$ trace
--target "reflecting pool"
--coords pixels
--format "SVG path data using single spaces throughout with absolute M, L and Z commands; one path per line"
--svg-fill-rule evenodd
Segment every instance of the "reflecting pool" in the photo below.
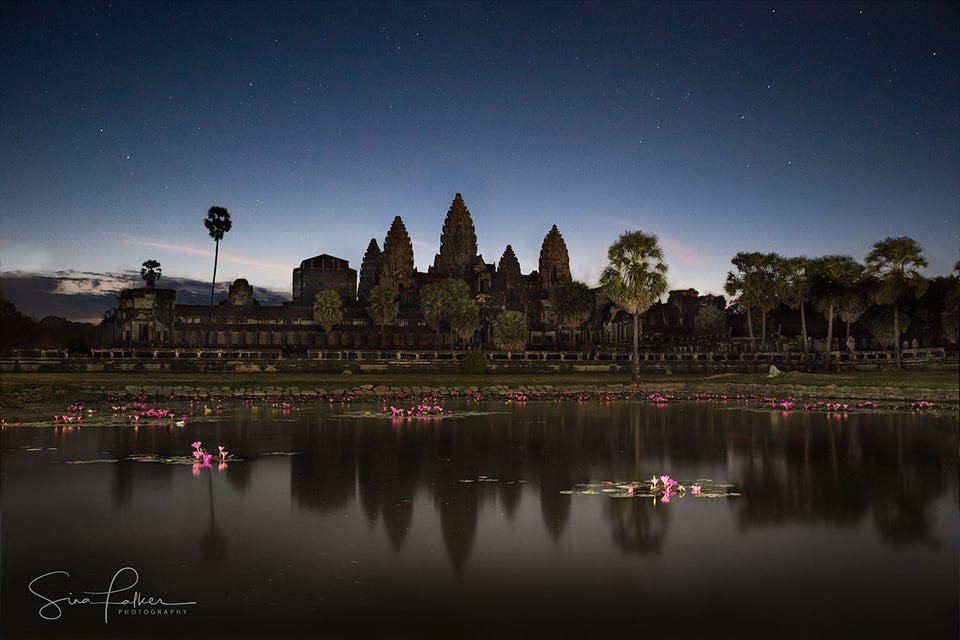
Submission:
M 372 405 L 258 406 L 247 403 L 189 416 L 181 427 L 161 418 L 132 425 L 60 424 L 43 428 L 7 427 L 2 431 L 2 636 L 12 638 L 274 637 L 375 638 L 653 637 L 658 638 L 955 638 L 958 634 L 958 424 L 956 412 L 804 412 L 749 408 L 735 403 L 543 402 L 520 403 L 447 401 L 443 418 L 390 419 Z M 226 465 L 193 466 L 193 442 L 213 454 L 221 444 L 229 453 Z M 652 476 L 669 475 L 682 486 L 666 501 L 650 493 Z

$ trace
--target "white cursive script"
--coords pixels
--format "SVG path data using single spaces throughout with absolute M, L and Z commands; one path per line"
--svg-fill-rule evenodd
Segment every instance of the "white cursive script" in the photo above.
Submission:
M 133 567 L 123 567 L 114 574 L 106 591 L 82 591 L 83 597 L 75 597 L 72 592 L 60 597 L 51 597 L 40 592 L 36 588 L 39 583 L 53 576 L 60 575 L 70 578 L 70 574 L 65 571 L 52 571 L 41 575 L 33 579 L 28 586 L 29 591 L 45 602 L 37 611 L 44 620 L 57 620 L 63 615 L 62 605 L 70 606 L 83 605 L 103 606 L 104 622 L 107 625 L 110 606 L 126 606 L 137 608 L 144 606 L 156 608 L 161 607 L 178 607 L 196 605 L 196 601 L 186 602 L 167 602 L 158 597 L 145 596 L 135 589 L 130 597 L 116 595 L 132 590 L 139 583 L 139 573 Z

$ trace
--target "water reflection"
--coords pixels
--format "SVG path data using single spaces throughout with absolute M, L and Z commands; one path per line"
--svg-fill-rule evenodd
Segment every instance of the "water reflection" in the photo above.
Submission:
M 153 571 L 194 572 L 194 561 L 203 570 L 191 586 L 200 602 L 227 602 L 239 612 L 266 599 L 292 616 L 324 606 L 346 620 L 373 602 L 423 622 L 417 603 L 427 596 L 465 615 L 481 616 L 483 608 L 532 606 L 529 593 L 543 593 L 542 609 L 563 609 L 585 597 L 576 586 L 586 580 L 596 601 L 627 605 L 661 596 L 658 581 L 682 590 L 703 582 L 727 586 L 771 616 L 786 613 L 768 563 L 776 557 L 780 572 L 791 571 L 791 583 L 845 598 L 862 587 L 865 606 L 910 608 L 894 585 L 875 578 L 864 567 L 885 567 L 885 579 L 925 587 L 934 609 L 957 598 L 956 580 L 943 580 L 957 562 L 957 418 L 906 413 L 831 415 L 746 410 L 735 404 L 653 405 L 617 403 L 452 404 L 453 419 L 395 421 L 362 415 L 362 407 L 325 407 L 282 415 L 239 408 L 215 420 L 189 422 L 186 428 L 4 429 L 3 434 L 5 571 L 3 589 L 20 609 L 34 606 L 20 584 L 38 571 L 77 561 L 63 539 L 85 540 L 92 568 L 101 573 L 122 557 Z M 642 481 L 666 473 L 686 483 L 700 479 L 733 485 L 740 497 L 704 500 L 691 495 L 660 505 L 649 499 L 569 492 L 582 483 Z M 224 444 L 242 460 L 192 476 L 190 466 L 135 462 L 129 457 L 188 455 L 192 440 Z M 816 561 L 790 564 L 793 554 Z M 184 591 L 173 577 L 169 591 Z M 718 612 L 734 601 L 716 602 Z
M 957 432 L 943 424 L 939 428 L 917 429 L 923 417 L 910 414 L 854 414 L 842 418 L 819 414 L 753 412 L 709 406 L 665 407 L 621 403 L 575 407 L 538 404 L 453 420 L 389 422 L 332 415 L 295 431 L 291 444 L 298 453 L 291 462 L 291 488 L 295 503 L 310 512 L 327 513 L 345 510 L 357 498 L 371 528 L 381 522 L 394 550 L 401 551 L 414 516 L 415 498 L 419 488 L 428 490 L 452 567 L 462 572 L 475 542 L 481 513 L 492 500 L 498 517 L 512 519 L 527 487 L 535 488 L 544 532 L 555 544 L 564 537 L 575 497 L 565 493 L 578 483 L 641 480 L 653 473 L 669 472 L 688 481 L 701 476 L 736 484 L 742 497 L 730 503 L 741 531 L 800 522 L 821 522 L 848 528 L 869 520 L 890 543 L 931 542 L 931 506 L 946 492 Z M 623 550 L 650 554 L 660 550 L 670 521 L 669 509 L 639 500 L 607 500 L 603 510 L 613 541 Z
M 857 526 L 866 519 L 870 519 L 883 539 L 891 543 L 931 542 L 932 526 L 931 506 L 948 491 L 948 470 L 957 466 L 950 452 L 956 441 L 956 430 L 945 423 L 940 429 L 926 430 L 917 428 L 917 416 L 910 414 L 889 414 L 881 420 L 862 414 L 830 418 L 805 414 L 783 415 L 776 429 L 750 428 L 750 448 L 732 451 L 733 467 L 743 486 L 744 499 L 739 503 L 738 519 L 744 531 L 753 527 L 778 526 L 791 521 L 819 521 L 842 527 Z

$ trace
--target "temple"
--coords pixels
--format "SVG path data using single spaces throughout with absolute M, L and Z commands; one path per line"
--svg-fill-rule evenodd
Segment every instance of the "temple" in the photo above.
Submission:
M 555 305 L 557 291 L 572 280 L 566 244 L 556 224 L 551 227 L 543 238 L 537 270 L 524 273 L 511 245 L 507 244 L 497 263 L 487 263 L 479 252 L 473 219 L 460 193 L 456 194 L 448 210 L 441 229 L 439 250 L 426 274 L 415 269 L 412 243 L 400 216 L 394 218 L 381 244 L 372 238 L 361 260 L 359 275 L 345 258 L 322 254 L 302 260 L 292 273 L 292 300 L 280 306 L 259 305 L 252 286 L 243 278 L 231 283 L 227 296 L 211 309 L 206 305 L 176 304 L 176 291 L 150 286 L 123 291 L 113 318 L 113 344 L 182 347 L 279 347 L 292 352 L 318 348 L 384 348 L 415 349 L 444 347 L 444 336 L 427 326 L 420 310 L 420 292 L 425 285 L 451 278 L 463 279 L 480 308 L 481 322 L 473 342 L 482 346 L 490 342 L 492 319 L 503 310 L 525 313 L 529 330 L 528 348 L 558 347 L 561 331 Z M 589 345 L 622 341 L 631 326 L 600 290 L 594 290 L 594 307 L 589 318 L 570 339 L 570 344 Z M 692 290 L 671 293 L 669 301 L 648 315 L 650 329 L 692 326 L 693 318 L 704 304 L 724 309 L 723 297 L 700 297 Z M 400 308 L 397 317 L 385 327 L 378 329 L 367 312 L 370 293 L 377 284 L 388 284 L 397 295 Z M 314 317 L 313 304 L 317 293 L 332 290 L 341 296 L 343 318 L 330 332 L 324 331 Z

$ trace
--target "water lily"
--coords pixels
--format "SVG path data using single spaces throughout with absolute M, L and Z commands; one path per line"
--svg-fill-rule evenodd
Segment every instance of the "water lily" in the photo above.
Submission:
M 692 495 L 697 495 L 701 494 L 702 488 L 702 486 L 698 484 L 694 484 L 690 487 Z

